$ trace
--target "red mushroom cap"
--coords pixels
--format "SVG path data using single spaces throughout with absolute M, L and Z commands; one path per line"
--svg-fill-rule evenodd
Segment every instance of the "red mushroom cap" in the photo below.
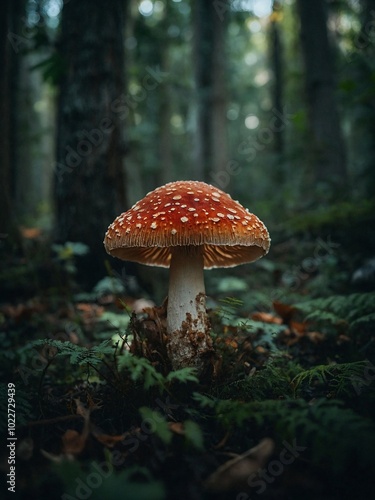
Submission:
M 171 258 L 171 247 L 180 246 L 203 245 L 204 268 L 231 267 L 257 260 L 268 252 L 270 245 L 270 239 L 267 229 L 259 219 L 221 190 L 205 183 L 196 181 L 179 181 L 169 183 L 150 192 L 130 209 L 117 217 L 107 230 L 104 241 L 106 251 L 113 256 L 126 260 L 154 266 L 169 267 Z

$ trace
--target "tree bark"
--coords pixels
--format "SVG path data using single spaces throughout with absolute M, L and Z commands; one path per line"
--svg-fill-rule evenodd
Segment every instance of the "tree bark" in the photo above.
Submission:
M 272 177 L 276 186 L 283 186 L 285 179 L 285 174 L 283 170 L 284 136 L 283 107 L 283 73 L 282 46 L 280 22 L 282 18 L 282 8 L 280 2 L 275 0 L 273 3 L 273 11 L 271 15 L 269 36 L 270 54 L 270 63 L 273 76 L 273 82 L 271 91 L 272 109 L 277 110 L 277 114 L 273 114 L 275 122 L 274 127 L 275 132 L 274 137 L 273 147 L 275 154 L 275 158 L 273 164 L 273 173 Z M 277 194 L 282 193 L 282 190 L 277 190 Z
M 225 51 L 226 17 L 219 16 L 215 8 L 215 3 L 210 0 L 196 0 L 194 6 L 194 57 L 196 104 L 196 128 L 194 140 L 194 177 L 198 180 L 209 180 L 214 173 L 223 170 L 228 160 L 228 149 L 226 125 L 226 111 L 227 107 Z
M 72 241 L 86 243 L 91 252 L 80 264 L 82 275 L 90 285 L 104 275 L 106 254 L 103 249 L 103 238 L 107 227 L 119 213 L 126 208 L 122 159 L 123 155 L 123 129 L 124 109 L 122 98 L 124 91 L 124 51 L 123 36 L 125 7 L 124 0 L 110 0 L 104 4 L 99 0 L 82 0 L 64 3 L 61 25 L 60 53 L 64 67 L 64 72 L 60 87 L 55 194 L 56 192 L 57 240 L 61 242 Z
M 335 96 L 334 69 L 328 37 L 326 13 L 324 0 L 297 0 L 298 10 L 299 8 L 301 45 L 305 63 L 305 75 L 311 139 L 309 147 L 316 181 L 322 185 L 334 188 L 344 188 L 346 180 L 346 160 L 345 149 L 340 126 L 340 121 Z
M 21 57 L 20 48 L 22 41 L 17 30 L 24 4 L 23 0 L 5 0 L 1 2 L 0 11 L 0 113 L 2 124 L 0 139 L 0 243 L 6 242 L 6 246 L 11 246 L 19 243 L 19 236 L 14 207 L 15 188 L 14 183 L 15 159 L 14 153 L 16 149 L 15 120 L 16 113 L 15 104 L 15 93 L 18 62 L 17 58 Z

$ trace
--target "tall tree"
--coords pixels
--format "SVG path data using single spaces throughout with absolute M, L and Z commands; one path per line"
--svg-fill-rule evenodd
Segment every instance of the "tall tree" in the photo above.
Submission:
M 346 160 L 345 149 L 341 131 L 339 115 L 335 95 L 334 68 L 328 34 L 325 0 L 297 0 L 300 20 L 300 32 L 302 48 L 305 64 L 306 89 L 309 113 L 309 120 L 311 137 L 310 148 L 310 158 L 312 158 L 316 181 L 322 184 L 341 189 L 345 185 L 346 177 Z
M 373 86 L 369 86 L 368 82 L 373 80 L 373 76 L 375 73 L 375 59 L 374 30 L 375 0 L 362 0 L 361 23 L 361 30 L 355 40 L 356 48 L 360 50 L 362 56 L 357 58 L 357 77 L 361 94 L 359 100 L 361 104 L 362 115 L 358 125 L 361 132 L 361 139 L 359 145 L 365 153 L 363 160 L 365 172 L 366 185 L 364 191 L 366 195 L 372 197 L 374 192 L 375 184 L 375 173 L 374 169 L 375 157 L 375 92 Z M 365 129 L 362 125 L 365 124 Z
M 123 160 L 123 121 L 125 114 L 121 112 L 127 107 L 124 103 L 124 45 L 123 35 L 126 0 L 110 0 L 104 3 L 99 0 L 82 0 L 65 3 L 62 14 L 59 48 L 63 72 L 60 88 L 57 146 L 56 187 L 57 240 L 62 241 L 72 241 L 85 243 L 91 251 L 81 264 L 82 276 L 91 275 L 90 284 L 105 272 L 104 264 L 105 256 L 102 242 L 107 226 L 125 207 Z
M 274 143 L 275 160 L 273 168 L 273 179 L 276 185 L 282 185 L 284 181 L 283 163 L 284 141 L 283 104 L 283 69 L 282 50 L 281 21 L 283 16 L 281 3 L 275 0 L 273 3 L 273 10 L 270 19 L 270 29 L 269 34 L 270 56 L 271 68 L 273 75 L 273 84 L 271 89 L 272 109 L 278 111 L 274 116 L 275 122 L 274 127 L 276 132 L 274 138 Z
M 16 140 L 15 121 L 15 91 L 17 76 L 20 53 L 21 35 L 18 31 L 20 27 L 20 20 L 24 6 L 24 0 L 4 0 L 0 6 L 0 114 L 2 122 L 2 128 L 0 136 L 0 238 L 12 243 L 17 242 L 19 236 L 14 211 L 14 199 L 15 195 L 14 180 Z
M 218 11 L 217 4 L 211 0 L 195 0 L 194 7 L 194 46 L 193 53 L 194 57 L 197 116 L 196 129 L 194 140 L 194 175 L 196 179 L 210 179 L 211 175 L 224 169 L 228 159 L 228 146 L 226 126 L 227 95 L 226 90 L 225 37 L 229 8 Z M 225 2 L 219 2 L 222 9 Z

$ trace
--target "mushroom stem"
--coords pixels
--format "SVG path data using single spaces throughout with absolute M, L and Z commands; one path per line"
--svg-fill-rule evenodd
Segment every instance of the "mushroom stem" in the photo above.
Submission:
M 177 369 L 185 367 L 196 367 L 201 373 L 205 364 L 202 355 L 212 350 L 212 341 L 209 335 L 209 325 L 206 313 L 205 300 L 205 292 L 203 270 L 203 246 L 177 246 L 172 249 L 172 257 L 170 267 L 170 272 L 167 317 L 168 350 L 173 369 Z

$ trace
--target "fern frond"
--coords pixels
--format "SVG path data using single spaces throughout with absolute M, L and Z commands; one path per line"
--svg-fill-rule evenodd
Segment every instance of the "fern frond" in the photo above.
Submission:
M 46 339 L 41 340 L 37 340 L 30 343 L 29 345 L 33 347 L 47 347 L 49 355 L 56 356 L 69 356 L 69 362 L 73 365 L 77 365 L 81 366 L 88 365 L 98 365 L 106 354 L 113 354 L 114 350 L 113 349 L 111 340 L 104 341 L 97 345 L 90 348 L 82 347 L 67 341 L 63 342 L 58 340 Z
M 344 296 L 340 295 L 331 296 L 327 298 L 321 298 L 295 304 L 295 308 L 303 314 L 306 321 L 311 321 L 320 324 L 326 324 L 346 326 L 353 329 L 363 323 L 375 323 L 375 292 L 357 293 Z
M 359 361 L 349 363 L 322 365 L 318 365 L 308 370 L 304 370 L 292 379 L 292 384 L 296 391 L 305 383 L 312 385 L 315 381 L 319 384 L 325 385 L 334 391 L 336 397 L 353 392 L 353 379 L 363 378 L 364 371 L 367 365 L 367 361 Z

